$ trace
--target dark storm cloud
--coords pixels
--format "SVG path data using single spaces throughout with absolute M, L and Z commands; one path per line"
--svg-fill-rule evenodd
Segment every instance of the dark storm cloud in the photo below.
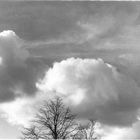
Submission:
M 0 16 L 1 24 L 0 28 L 2 29 L 9 28 L 15 31 L 21 38 L 29 40 L 35 40 L 44 39 L 55 38 L 60 35 L 71 29 L 75 26 L 75 21 L 78 17 L 76 13 L 79 11 L 75 8 L 80 6 L 79 5 L 75 6 L 64 2 L 65 3 L 53 2 L 1 2 L 0 10 L 1 12 Z
M 36 55 L 45 57 L 53 51 L 53 57 L 58 55 L 59 58 L 61 54 L 63 58 L 64 53 L 70 53 L 70 56 L 74 56 L 79 54 L 72 53 L 77 50 L 84 55 L 93 52 L 94 53 L 95 49 L 116 49 L 122 47 L 122 45 L 129 44 L 128 41 L 126 32 L 129 32 L 128 34 L 132 34 L 126 28 L 132 28 L 139 15 L 139 3 L 121 2 L 68 2 L 21 2 L 17 4 L 12 4 L 9 12 L 5 11 L 5 16 L 1 16 L 6 20 L 1 20 L 14 30 L 21 38 L 26 39 L 32 43 L 26 46 L 32 53 Z M 16 10 L 13 9 L 16 8 Z
M 0 30 L 10 29 L 16 31 L 17 35 L 24 39 L 31 40 L 39 40 L 57 38 L 60 36 L 67 34 L 67 33 L 72 31 L 81 33 L 81 30 L 79 26 L 77 26 L 77 22 L 80 21 L 91 22 L 91 24 L 95 25 L 99 24 L 99 26 L 103 26 L 104 25 L 99 23 L 103 23 L 105 22 L 104 28 L 106 28 L 106 25 L 110 22 L 112 22 L 112 16 L 116 20 L 113 27 L 112 26 L 101 35 L 100 34 L 99 38 L 105 38 L 106 36 L 110 36 L 114 35 L 118 32 L 120 31 L 120 27 L 125 24 L 125 21 L 128 21 L 132 14 L 136 12 L 137 8 L 136 9 L 135 3 L 123 3 L 117 2 L 119 3 L 113 2 L 108 3 L 100 2 L 58 2 L 52 1 L 54 2 L 47 2 L 43 1 L 41 2 L 0 2 Z M 106 16 L 110 18 L 105 19 Z

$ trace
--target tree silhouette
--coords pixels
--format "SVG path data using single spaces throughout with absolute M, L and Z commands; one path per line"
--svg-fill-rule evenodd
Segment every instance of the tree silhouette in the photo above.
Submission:
M 37 114 L 31 124 L 29 128 L 24 128 L 22 132 L 23 136 L 23 139 L 67 139 L 76 132 L 77 128 L 77 125 L 75 121 L 76 115 L 72 114 L 71 110 L 67 107 L 65 107 L 63 103 L 61 98 L 57 97 L 53 100 L 48 101 L 50 102 L 44 102 L 43 106 L 40 108 Z
M 81 124 L 80 126 L 79 124 L 78 131 L 74 134 L 73 139 L 85 139 L 96 140 L 100 138 L 96 133 L 95 131 L 96 121 L 90 120 L 89 121 L 89 122 L 86 127 L 84 125 L 84 128 Z

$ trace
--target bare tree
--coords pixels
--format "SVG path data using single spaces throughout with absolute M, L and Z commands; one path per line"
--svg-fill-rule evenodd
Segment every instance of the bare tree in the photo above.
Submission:
M 97 121 L 89 120 L 89 122 L 86 127 L 81 125 L 79 125 L 78 130 L 73 136 L 73 139 L 85 139 L 96 140 L 100 138 L 96 133 L 95 130 L 96 124 L 95 126 L 96 122 Z
M 28 128 L 24 128 L 23 133 L 22 131 L 23 137 L 23 139 L 65 139 L 70 138 L 70 135 L 74 133 L 77 129 L 77 125 L 75 121 L 75 119 L 76 115 L 72 114 L 71 110 L 67 107 L 65 107 L 63 103 L 61 98 L 57 97 L 53 100 L 48 101 L 50 102 L 45 102 L 43 106 L 39 109 L 38 113 L 35 117 L 35 118 L 32 122 L 31 126 Z

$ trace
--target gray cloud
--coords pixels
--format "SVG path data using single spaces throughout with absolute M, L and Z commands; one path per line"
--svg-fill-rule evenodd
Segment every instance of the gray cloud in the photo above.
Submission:
M 3 38 L 0 37 L 0 57 L 2 57 L 2 63 L 0 63 L 0 100 L 1 104 L 0 108 L 14 121 L 18 124 L 24 124 L 24 121 L 29 117 L 33 115 L 35 105 L 39 105 L 37 100 L 42 103 L 42 99 L 47 99 L 53 91 L 61 91 L 66 90 L 62 96 L 65 96 L 66 101 L 71 100 L 75 103 L 74 111 L 84 118 L 88 118 L 93 116 L 103 123 L 113 127 L 110 128 L 114 130 L 113 126 L 129 126 L 137 121 L 138 110 L 140 105 L 139 102 L 140 72 L 140 67 L 139 63 L 140 59 L 139 38 L 139 23 L 140 13 L 139 9 L 140 3 L 138 2 L 80 2 L 33 2 L 0 2 L 0 31 L 10 29 L 16 32 L 20 39 L 14 34 Z M 46 89 L 49 82 L 44 80 L 49 74 L 48 69 L 48 65 L 51 67 L 49 71 L 54 71 L 53 77 L 57 71 L 52 65 L 55 61 L 59 65 L 64 61 L 61 61 L 70 57 L 77 57 L 81 58 L 81 65 L 85 58 L 96 58 L 100 57 L 104 60 L 102 69 L 95 67 L 90 71 L 84 71 L 91 68 L 89 63 L 80 67 L 79 69 L 74 65 L 69 71 L 68 62 L 63 69 L 64 73 L 60 73 L 61 79 L 65 74 L 64 84 L 53 85 L 53 88 L 49 90 L 45 90 L 46 94 L 39 93 L 33 98 L 16 98 L 26 95 L 28 97 L 35 94 L 34 93 L 38 90 L 35 85 L 40 78 L 43 77 L 44 69 L 47 69 L 46 75 L 43 81 L 45 81 L 44 86 Z M 85 99 L 81 99 L 84 103 L 76 102 L 76 98 L 83 97 L 77 95 L 83 92 L 86 94 Z M 139 126 L 130 130 L 126 129 L 121 135 L 131 132 L 133 133 L 137 132 Z M 104 62 L 112 64 L 111 68 Z M 85 111 L 84 109 L 85 105 L 89 110 Z M 79 79 L 72 75 L 79 75 Z M 72 92 L 78 93 L 72 96 Z M 115 136 L 116 132 L 119 135 L 116 131 L 112 131 Z M 68 92 L 72 89 L 75 89 L 75 91 Z M 93 70 L 97 75 L 96 77 L 93 73 Z M 3 103 L 6 101 L 12 101 L 8 103 Z M 83 69 L 83 73 L 79 71 Z M 85 79 L 86 75 L 89 79 Z M 76 86 L 72 86 L 74 82 Z M 57 79 L 56 76 L 53 82 Z M 100 93 L 93 95 L 93 93 Z M 25 40 L 24 43 L 21 39 Z
M 107 3 L 103 2 L 70 2 L 68 5 L 66 1 L 62 3 L 52 2 L 34 3 L 33 6 L 25 2 L 24 4 L 20 2 L 20 6 L 25 10 L 20 10 L 22 16 L 19 17 L 30 15 L 32 17 L 26 21 L 33 20 L 32 24 L 39 28 L 33 30 L 33 32 L 30 29 L 22 31 L 22 33 L 27 32 L 25 33 L 31 32 L 29 39 L 27 34 L 25 38 L 22 34 L 22 37 L 27 39 L 31 42 L 24 46 L 34 55 L 53 58 L 59 57 L 59 59 L 67 58 L 72 56 L 89 57 L 92 53 L 95 54 L 95 51 L 102 50 L 105 52 L 107 49 L 109 54 L 112 49 L 116 51 L 120 50 L 121 51 L 129 51 L 125 49 L 132 49 L 133 47 L 137 48 L 139 43 L 139 36 L 137 32 L 139 31 L 138 25 L 135 24 L 136 21 L 139 15 L 139 3 L 133 2 L 135 3 L 125 2 L 127 3 L 121 2 L 111 2 Z M 57 21 L 57 16 L 61 22 Z M 16 34 L 21 34 L 18 30 Z M 18 19 L 18 16 L 16 17 L 14 16 L 15 19 Z M 38 33 L 42 32 L 43 36 Z M 34 13 L 36 17 L 34 21 Z M 38 36 L 34 38 L 34 34 Z M 18 23 L 17 21 L 12 23 Z M 31 25 L 28 22 L 27 25 Z M 44 21 L 42 25 L 42 20 Z M 34 31 L 38 30 L 36 33 Z M 30 41 L 33 39 L 35 41 Z M 96 55 L 91 55 L 94 57 Z M 40 21 L 38 24 L 38 20 Z M 25 26 L 25 25 L 20 28 Z
M 113 21 L 113 26 L 111 25 L 109 29 L 99 36 L 98 38 L 105 38 L 110 37 L 117 34 L 121 30 L 123 25 L 130 24 L 138 13 L 138 7 L 139 3 L 121 2 L 112 2 L 108 3 L 102 2 L 68 2 L 70 3 L 64 2 L 54 2 L 56 1 L 49 2 L 45 1 L 39 2 L 26 2 L 0 2 L 0 22 L 1 20 L 0 31 L 10 29 L 16 31 L 17 35 L 24 39 L 31 40 L 40 40 L 53 39 L 66 34 L 72 30 L 76 31 L 81 33 L 81 29 L 77 26 L 77 22 L 80 21 L 90 22 L 94 26 L 98 25 L 100 30 L 100 27 L 105 29 L 108 24 Z
M 1 13 L 0 17 L 1 23 L 0 29 L 4 30 L 5 28 L 14 30 L 21 38 L 28 40 L 35 40 L 55 38 L 64 33 L 74 28 L 76 29 L 75 21 L 76 21 L 79 15 L 75 14 L 77 11 L 81 10 L 80 5 L 74 6 L 74 4 L 68 4 L 64 2 L 64 4 L 62 4 L 58 2 L 45 2 L 41 1 L 43 2 L 1 2 L 1 4 L 0 9 Z
M 9 101 L 7 100 L 12 100 L 16 97 L 22 96 L 25 95 L 34 95 L 36 90 L 37 90 L 35 84 L 38 79 L 42 75 L 44 67 L 45 68 L 47 67 L 39 60 L 35 58 L 30 57 L 30 55 L 28 51 L 22 48 L 22 40 L 19 39 L 14 32 L 10 31 L 5 31 L 0 33 L 0 56 L 2 59 L 2 61 L 0 67 L 0 102 Z

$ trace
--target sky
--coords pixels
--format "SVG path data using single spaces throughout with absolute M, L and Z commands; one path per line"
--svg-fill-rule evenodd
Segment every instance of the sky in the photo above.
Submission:
M 139 128 L 140 130 L 140 41 L 140 2 L 123 2 L 83 1 L 78 2 L 34 1 L 4 1 L 0 1 L 0 139 L 15 139 L 21 136 L 20 130 L 24 126 L 29 126 L 29 121 L 32 120 L 38 109 L 44 100 L 53 99 L 56 95 L 62 97 L 65 104 L 69 106 L 73 112 L 77 114 L 79 120 L 95 119 L 99 122 L 100 126 L 96 131 L 103 136 L 102 140 L 140 139 Z

